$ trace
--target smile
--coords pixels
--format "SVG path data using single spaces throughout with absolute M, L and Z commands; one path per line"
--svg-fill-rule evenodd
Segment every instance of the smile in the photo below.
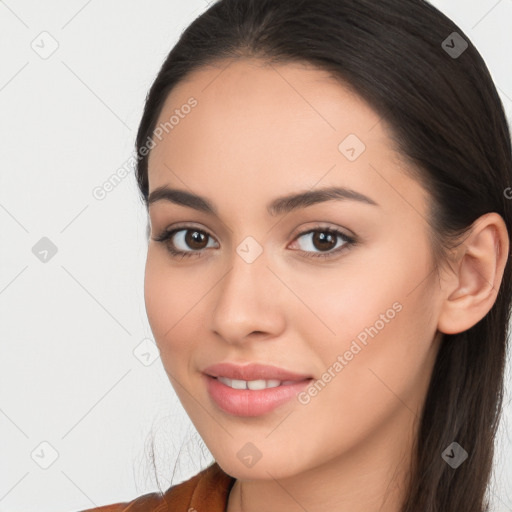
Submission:
M 259 380 L 248 381 L 221 377 L 214 377 L 203 374 L 202 378 L 206 380 L 206 387 L 210 397 L 217 406 L 224 412 L 234 416 L 254 417 L 266 414 L 296 397 L 298 393 L 304 390 L 313 379 L 309 378 L 299 381 Z

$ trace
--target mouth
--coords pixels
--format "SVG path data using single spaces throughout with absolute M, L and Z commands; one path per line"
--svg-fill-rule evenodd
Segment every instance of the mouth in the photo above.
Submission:
M 215 405 L 224 413 L 237 417 L 255 417 L 267 414 L 289 402 L 308 386 L 314 378 L 307 378 L 300 380 L 281 381 L 276 379 L 270 380 L 261 379 L 249 381 L 238 379 L 231 379 L 220 376 L 214 376 L 203 374 L 208 394 Z

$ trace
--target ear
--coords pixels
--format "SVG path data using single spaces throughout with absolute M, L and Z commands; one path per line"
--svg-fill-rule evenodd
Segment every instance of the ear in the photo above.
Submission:
M 444 283 L 445 295 L 441 308 L 438 323 L 438 330 L 447 334 L 455 334 L 469 329 L 481 320 L 489 311 L 495 302 L 509 254 L 509 239 L 507 229 L 502 217 L 493 211 L 482 216 L 473 223 L 469 236 L 458 249 L 455 264 L 455 270 L 449 279 Z

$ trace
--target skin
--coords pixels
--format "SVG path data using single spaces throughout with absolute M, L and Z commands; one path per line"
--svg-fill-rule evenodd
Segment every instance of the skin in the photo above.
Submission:
M 269 65 L 255 59 L 243 59 L 197 70 L 169 94 L 158 123 L 164 122 L 193 95 L 199 104 L 152 148 L 149 159 L 149 190 L 165 185 L 202 195 L 218 207 L 219 217 L 163 200 L 149 205 L 150 233 L 145 276 L 146 311 L 167 374 L 185 410 L 219 465 L 237 479 L 229 497 L 228 512 L 321 511 L 332 508 L 341 512 L 398 511 L 407 477 L 414 437 L 442 335 L 467 330 L 483 317 L 494 304 L 508 254 L 508 237 L 502 218 L 493 212 L 480 218 L 440 280 L 434 275 L 426 220 L 430 194 L 404 172 L 407 165 L 394 150 L 386 124 L 362 99 L 325 72 L 308 65 L 291 64 Z M 263 416 L 246 418 L 225 414 L 209 397 L 200 371 L 209 364 L 226 361 L 270 363 L 320 379 L 364 329 L 374 325 L 396 302 L 402 307 L 365 346 L 306 405 L 294 399 Z M 273 217 L 265 209 L 275 197 L 333 185 L 348 187 L 372 198 L 379 206 L 349 200 L 324 202 Z M 319 224 L 354 236 L 359 242 L 326 259 L 307 256 L 322 253 L 322 245 L 303 234 Z M 173 237 L 177 249 L 202 252 L 199 257 L 173 258 L 166 247 L 173 242 L 156 242 L 156 235 L 185 223 L 210 235 L 197 245 L 186 245 L 181 236 Z M 337 147 L 352 132 L 367 146 L 355 161 L 349 161 Z M 256 239 L 264 252 L 249 264 L 235 250 L 248 235 Z M 260 461 L 248 468 L 236 454 L 249 441 L 262 453 Z M 337 236 L 327 250 L 332 252 L 346 242 Z

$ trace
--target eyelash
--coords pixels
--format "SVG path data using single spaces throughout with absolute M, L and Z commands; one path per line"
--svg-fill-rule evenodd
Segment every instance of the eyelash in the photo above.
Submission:
M 317 232 L 328 233 L 339 237 L 346 243 L 338 248 L 329 252 L 312 253 L 308 251 L 297 250 L 306 255 L 306 257 L 316 258 L 320 257 L 325 259 L 334 257 L 346 249 L 357 244 L 357 240 L 334 228 L 318 226 L 314 228 L 298 233 L 293 241 L 305 235 Z M 208 238 L 214 238 L 208 233 L 193 226 L 180 226 L 172 230 L 165 230 L 153 240 L 164 243 L 172 238 L 176 232 L 193 230 L 206 235 Z M 182 257 L 181 259 L 192 257 L 200 257 L 206 249 L 199 250 L 181 251 L 176 249 L 169 244 L 164 245 L 174 258 Z

